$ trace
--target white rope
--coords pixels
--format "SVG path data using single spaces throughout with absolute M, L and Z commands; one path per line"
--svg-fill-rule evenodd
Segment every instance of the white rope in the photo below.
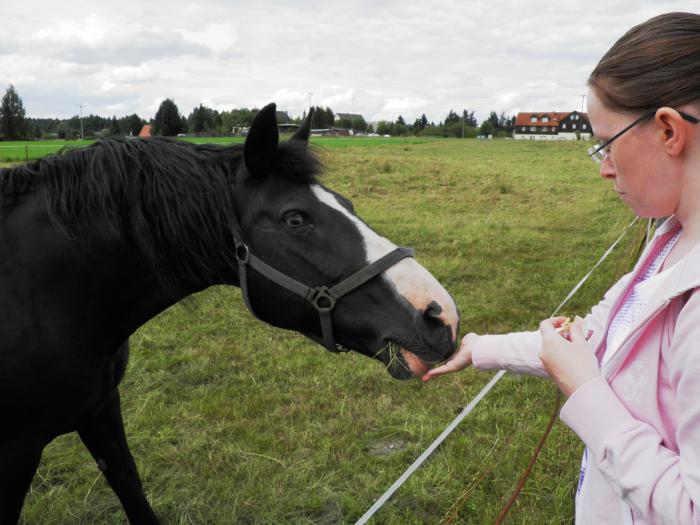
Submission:
M 593 267 L 579 282 L 569 293 L 559 306 L 558 306 L 550 317 L 554 317 L 561 309 L 581 287 L 609 255 L 619 243 L 627 232 L 637 221 L 640 217 L 635 217 L 633 221 L 629 224 L 615 242 L 610 246 Z
M 408 479 L 449 435 L 489 392 L 505 374 L 506 370 L 500 370 L 450 424 L 396 481 L 386 491 L 357 521 L 355 525 L 364 525 L 391 497 Z M 604 253 L 593 267 L 578 283 L 555 310 L 550 317 L 554 317 L 589 278 L 592 274 L 610 254 L 619 243 L 627 232 L 637 221 L 639 217 L 635 217 L 618 238 Z

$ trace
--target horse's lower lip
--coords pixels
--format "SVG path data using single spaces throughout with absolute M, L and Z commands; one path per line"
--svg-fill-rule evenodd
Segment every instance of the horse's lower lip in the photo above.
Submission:
M 427 372 L 429 368 L 427 364 L 420 358 L 413 353 L 409 351 L 402 347 L 401 352 L 402 356 L 409 367 L 414 378 L 415 377 L 421 377 Z

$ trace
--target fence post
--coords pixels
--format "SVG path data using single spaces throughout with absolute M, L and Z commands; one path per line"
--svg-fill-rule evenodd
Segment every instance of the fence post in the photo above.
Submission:
M 29 161 L 28 146 L 29 145 L 25 144 L 25 157 L 26 161 Z

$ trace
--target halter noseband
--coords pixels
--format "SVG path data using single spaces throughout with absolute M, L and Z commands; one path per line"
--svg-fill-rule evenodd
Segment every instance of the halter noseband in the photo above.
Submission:
M 415 256 L 412 248 L 401 247 L 397 248 L 330 288 L 326 286 L 310 287 L 290 277 L 268 265 L 253 254 L 245 243 L 241 241 L 236 241 L 236 256 L 238 263 L 240 286 L 245 303 L 250 312 L 257 318 L 249 298 L 247 279 L 247 269 L 249 265 L 259 273 L 280 286 L 307 300 L 319 313 L 322 331 L 322 339 L 312 335 L 305 334 L 332 352 L 346 352 L 350 350 L 337 344 L 334 340 L 331 313 L 339 299 L 405 258 Z

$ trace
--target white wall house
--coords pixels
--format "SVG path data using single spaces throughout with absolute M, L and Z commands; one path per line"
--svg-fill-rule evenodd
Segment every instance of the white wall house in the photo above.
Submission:
M 513 133 L 513 138 L 517 140 L 565 140 L 588 139 L 592 138 L 592 132 L 590 122 L 586 113 L 574 111 L 570 112 L 522 112 L 517 115 Z

